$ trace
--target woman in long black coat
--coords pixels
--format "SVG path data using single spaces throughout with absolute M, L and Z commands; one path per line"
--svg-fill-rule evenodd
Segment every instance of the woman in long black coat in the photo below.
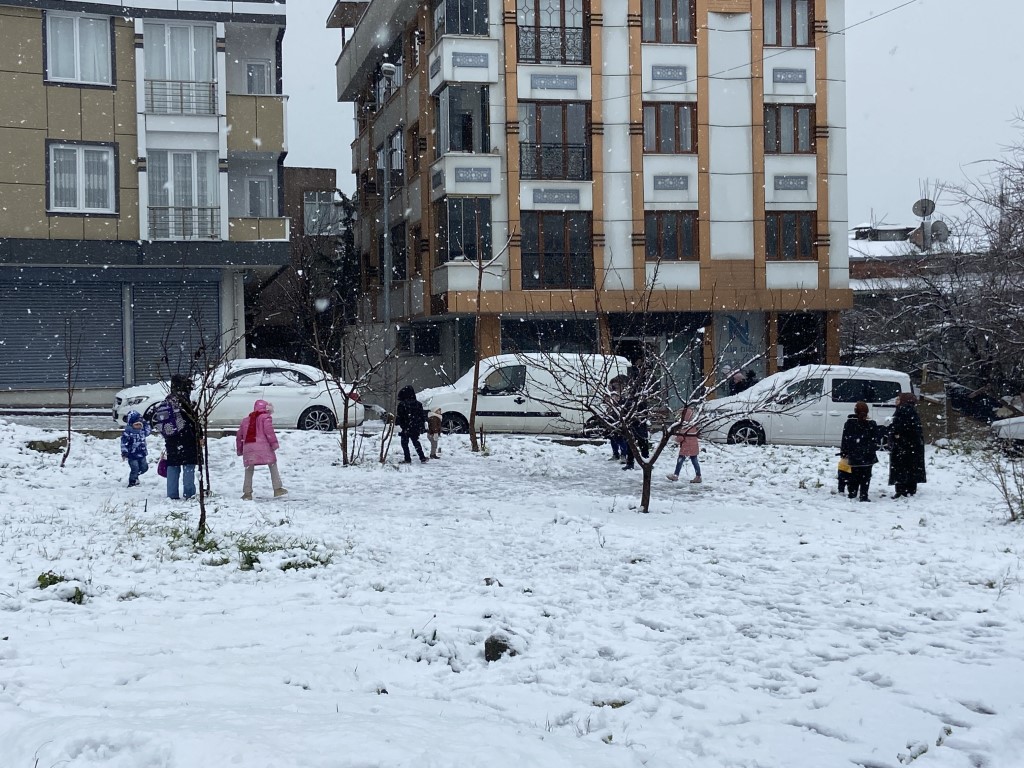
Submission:
M 869 408 L 866 402 L 860 401 L 855 404 L 854 411 L 855 418 L 848 418 L 844 425 L 840 451 L 841 458 L 846 458 L 851 468 L 848 483 L 848 495 L 851 499 L 859 497 L 862 502 L 870 501 L 868 494 L 874 464 L 878 461 L 876 448 L 879 436 L 879 430 L 876 422 L 868 418 Z
M 920 419 L 915 406 L 917 399 L 912 393 L 903 393 L 899 396 L 889 431 L 890 441 L 890 469 L 888 483 L 895 486 L 894 498 L 916 495 L 917 484 L 926 482 L 923 432 Z

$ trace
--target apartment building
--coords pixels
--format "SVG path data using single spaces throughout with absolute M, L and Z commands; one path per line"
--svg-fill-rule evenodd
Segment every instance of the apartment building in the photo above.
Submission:
M 338 99 L 355 105 L 356 135 L 352 150 L 361 208 L 358 235 L 371 314 L 379 321 L 385 304 L 413 341 L 409 352 L 432 355 L 456 374 L 471 365 L 479 270 L 483 352 L 555 349 L 613 350 L 637 358 L 647 350 L 684 349 L 698 339 L 702 351 L 676 365 L 679 382 L 693 381 L 718 360 L 734 365 L 750 360 L 760 375 L 807 361 L 838 361 L 838 313 L 850 305 L 847 254 L 843 0 L 437 0 L 419 5 L 396 0 L 338 1 L 327 25 L 346 29 L 336 69 Z M 384 282 L 392 283 L 389 302 L 379 296 Z M 389 261 L 392 280 L 381 279 Z
M 0 391 L 5 402 L 45 402 L 66 386 L 70 358 L 74 360 L 74 379 L 85 401 L 108 403 L 110 390 L 187 369 L 202 340 L 218 353 L 239 354 L 245 329 L 244 284 L 289 263 L 289 223 L 282 210 L 282 165 L 287 149 L 285 100 L 281 87 L 281 45 L 286 23 L 283 2 L 199 0 L 0 0 Z

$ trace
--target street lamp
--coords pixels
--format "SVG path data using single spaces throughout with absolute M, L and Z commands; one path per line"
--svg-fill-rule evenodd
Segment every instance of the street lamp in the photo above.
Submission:
M 384 340 L 386 345 L 390 344 L 391 312 L 392 255 L 390 239 L 390 210 L 391 166 L 391 134 L 386 134 L 384 142 L 383 212 L 382 217 L 384 251 L 383 256 L 383 293 L 382 312 L 385 325 L 385 331 Z M 381 74 L 387 83 L 386 91 L 390 93 L 392 83 L 397 71 L 396 65 L 385 60 L 381 65 Z

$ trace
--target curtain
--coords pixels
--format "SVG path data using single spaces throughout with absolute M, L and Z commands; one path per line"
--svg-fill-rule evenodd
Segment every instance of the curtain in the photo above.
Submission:
M 82 81 L 97 83 L 111 83 L 110 22 L 105 19 L 80 18 L 79 23 L 79 51 L 81 72 L 80 76 Z
M 75 21 L 71 18 L 49 15 L 46 20 L 49 34 L 47 42 L 48 46 L 49 70 L 48 74 L 51 78 L 72 80 L 77 77 L 75 57 Z
M 197 26 L 193 28 L 194 42 L 194 81 L 201 83 L 214 82 L 214 28 L 204 26 Z
M 77 191 L 77 152 L 74 148 L 60 147 L 52 147 L 52 157 L 51 186 L 53 199 L 52 204 L 54 208 L 78 208 Z
M 108 210 L 113 210 L 112 179 L 112 152 L 108 149 L 83 149 L 85 209 Z
M 146 23 L 144 27 L 145 74 L 146 80 L 167 80 L 167 72 L 166 30 L 164 24 Z
M 156 239 L 169 237 L 170 231 L 170 216 L 168 208 L 170 204 L 170 191 L 168 169 L 168 152 L 161 150 L 149 150 L 147 168 L 148 174 L 150 239 Z

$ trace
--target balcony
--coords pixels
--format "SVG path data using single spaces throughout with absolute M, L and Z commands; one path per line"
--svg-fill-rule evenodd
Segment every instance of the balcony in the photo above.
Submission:
M 532 27 L 518 27 L 518 63 L 546 63 L 588 65 L 590 61 L 590 28 L 530 26 Z
M 287 241 L 290 236 L 290 219 L 282 217 L 229 217 L 229 240 L 239 242 L 264 241 Z
M 522 142 L 520 146 L 520 178 L 526 180 L 564 180 L 583 181 L 592 179 L 592 171 L 590 147 L 585 145 L 550 144 Z
M 217 111 L 217 82 L 203 82 L 160 80 L 145 80 L 145 108 L 147 113 L 163 115 L 215 115 Z
M 219 206 L 205 207 L 149 206 L 149 240 L 219 240 L 221 215 Z
M 285 109 L 287 97 L 276 95 L 243 95 L 229 94 L 227 98 L 228 150 L 236 152 L 248 152 L 279 153 L 287 150 Z

